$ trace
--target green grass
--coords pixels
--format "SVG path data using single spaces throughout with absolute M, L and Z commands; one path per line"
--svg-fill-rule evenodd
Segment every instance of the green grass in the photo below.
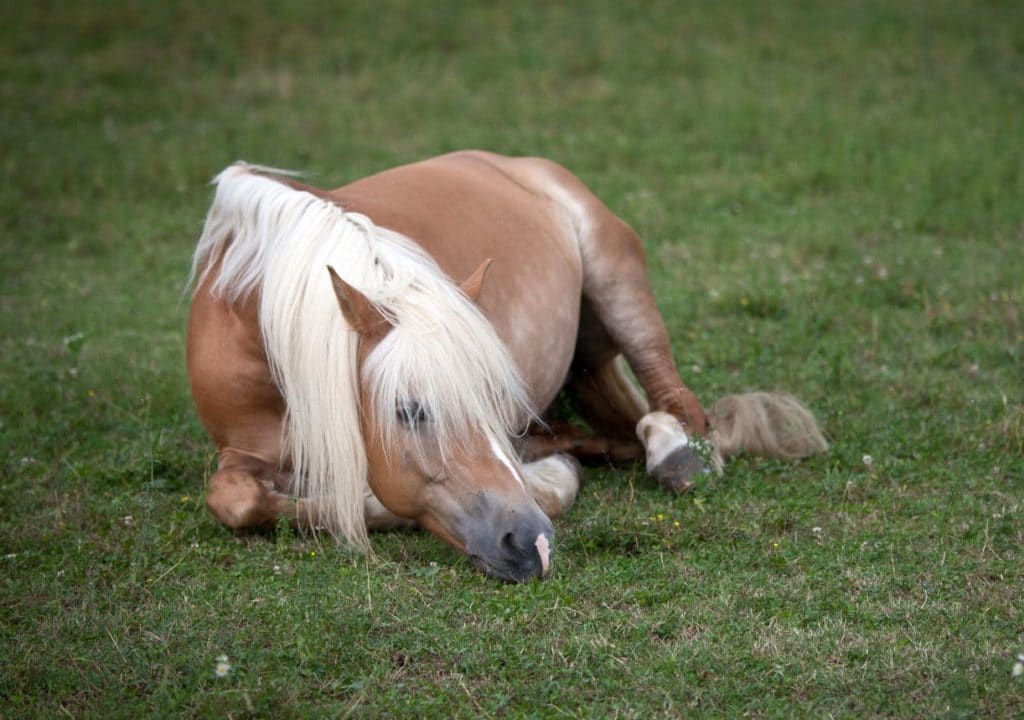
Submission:
M 3 450 L 0 489 L 0 716 L 9 717 L 679 717 L 1019 717 L 1024 714 L 1024 679 L 1011 679 L 1013 655 L 1024 650 L 1024 8 L 1016 2 L 567 3 L 251 2 L 218 3 L 6 3 L 0 10 L 0 432 Z M 206 515 L 201 496 L 214 456 L 190 405 L 182 351 L 187 266 L 210 196 L 207 179 L 235 158 L 308 170 L 317 185 L 334 186 L 378 169 L 463 147 L 548 156 L 572 168 L 646 238 L 654 284 L 684 376 L 704 400 L 749 388 L 790 389 L 815 408 L 835 444 L 829 454 L 798 464 L 742 459 L 690 497 L 669 498 L 637 471 L 593 471 L 573 513 L 557 524 L 557 573 L 551 581 L 509 587 L 474 574 L 466 561 L 424 532 L 374 536 L 375 557 L 364 558 L 281 531 L 267 536 L 234 536 Z M 226 679 L 212 672 L 222 652 L 233 666 Z

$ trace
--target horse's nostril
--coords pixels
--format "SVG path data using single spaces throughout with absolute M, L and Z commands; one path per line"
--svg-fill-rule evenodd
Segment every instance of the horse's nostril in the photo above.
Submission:
M 501 538 L 501 546 L 503 550 L 514 552 L 520 549 L 519 548 L 516 542 L 514 533 L 508 532 Z

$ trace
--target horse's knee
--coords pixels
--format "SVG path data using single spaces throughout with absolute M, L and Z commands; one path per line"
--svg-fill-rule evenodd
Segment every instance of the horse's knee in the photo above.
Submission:
M 222 523 L 234 530 L 273 527 L 277 522 L 280 509 L 275 501 L 274 495 L 264 483 L 248 473 L 238 470 L 219 470 L 211 478 L 206 500 L 207 509 Z
M 523 472 L 529 492 L 549 518 L 556 518 L 565 514 L 574 503 L 582 483 L 583 473 L 580 463 L 574 458 L 566 454 L 559 453 L 523 466 Z

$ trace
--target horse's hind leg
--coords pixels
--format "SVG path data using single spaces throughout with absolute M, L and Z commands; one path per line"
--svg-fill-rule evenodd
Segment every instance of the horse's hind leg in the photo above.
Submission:
M 691 478 L 704 470 L 700 459 L 689 446 L 689 438 L 676 416 L 664 411 L 651 411 L 626 374 L 621 354 L 609 358 L 610 352 L 605 352 L 596 357 L 585 353 L 579 355 L 571 385 L 584 418 L 599 434 L 585 441 L 584 447 L 599 441 L 607 448 L 605 459 L 612 462 L 646 460 L 647 472 L 668 490 L 683 492 L 693 487 Z M 593 366 L 587 364 L 587 357 Z
M 705 435 L 707 425 L 704 412 L 695 395 L 683 384 L 676 367 L 666 331 L 649 284 L 642 244 L 633 230 L 604 207 L 593 204 L 591 222 L 580 239 L 584 262 L 584 295 L 577 363 L 573 376 L 582 400 L 588 402 L 599 423 L 633 428 L 645 448 L 647 472 L 673 492 L 682 492 L 692 488 L 692 478 L 705 470 L 704 464 L 691 446 L 688 435 Z M 647 407 L 629 399 L 622 385 L 629 382 L 614 364 L 619 351 L 625 358 L 647 396 Z M 608 394 L 602 405 L 600 395 Z
M 582 326 L 595 329 L 578 346 L 571 371 L 567 391 L 574 409 L 589 427 L 588 431 L 571 422 L 552 420 L 533 428 L 524 439 L 521 453 L 528 458 L 539 458 L 555 453 L 567 453 L 585 465 L 630 464 L 645 458 L 645 450 L 636 433 L 637 422 L 647 413 L 647 402 L 625 374 L 622 357 L 617 354 L 611 341 L 593 317 L 583 317 Z
M 586 431 L 573 423 L 553 422 L 539 428 L 532 428 L 529 434 L 520 440 L 518 445 L 521 457 L 526 461 L 536 461 L 555 454 L 563 453 L 569 455 L 584 465 L 593 466 L 603 465 L 608 463 L 617 464 L 633 463 L 644 458 L 646 452 L 634 433 L 612 436 L 597 434 Z
M 683 384 L 676 369 L 668 338 L 648 281 L 642 244 L 634 231 L 603 204 L 578 178 L 554 163 L 531 157 L 502 161 L 503 170 L 550 201 L 571 248 L 579 251 L 583 276 L 583 299 L 579 337 L 586 344 L 588 333 L 594 335 L 593 345 L 605 344 L 596 355 L 584 358 L 583 367 L 599 373 L 621 351 L 649 400 L 651 422 L 637 426 L 646 454 L 648 471 L 656 475 L 663 484 L 676 491 L 686 490 L 691 476 L 703 469 L 688 444 L 687 434 L 704 435 L 707 422 L 698 399 Z M 587 315 L 594 319 L 587 328 Z

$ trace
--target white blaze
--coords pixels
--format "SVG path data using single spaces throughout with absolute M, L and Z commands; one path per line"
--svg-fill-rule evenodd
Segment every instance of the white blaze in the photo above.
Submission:
M 495 437 L 491 436 L 489 439 L 490 446 L 493 453 L 498 459 L 509 471 L 521 486 L 525 489 L 525 483 L 519 472 L 515 467 Z

